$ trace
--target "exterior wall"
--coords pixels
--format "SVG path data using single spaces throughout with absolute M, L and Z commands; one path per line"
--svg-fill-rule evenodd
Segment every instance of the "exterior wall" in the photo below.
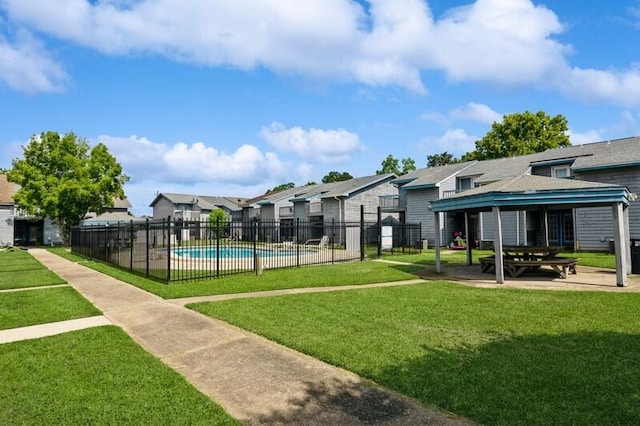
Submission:
M 404 208 L 406 212 L 407 202 L 407 193 L 409 192 L 401 187 L 399 188 L 398 189 L 398 203 L 399 207 Z
M 439 198 L 439 188 L 431 188 L 427 189 L 407 190 L 407 200 L 406 223 L 421 223 L 421 234 L 423 238 L 427 239 L 430 247 L 435 244 L 435 220 L 434 215 L 429 209 L 430 201 Z M 441 214 L 440 219 L 441 227 L 440 231 L 442 244 L 447 244 L 448 242 L 444 234 L 444 230 L 446 226 L 444 214 Z
M 288 207 L 293 206 L 293 203 L 286 199 L 284 199 L 278 201 L 274 203 L 274 209 L 273 213 L 274 215 L 274 219 L 280 219 L 280 208 L 283 207 Z M 292 218 L 292 216 L 285 216 L 285 218 Z
M 272 220 L 277 218 L 276 216 L 276 212 L 277 210 L 273 204 L 268 204 L 270 205 L 261 205 L 261 219 L 268 220 Z
M 308 220 L 308 217 L 306 211 L 306 207 L 307 203 L 305 202 L 296 202 L 298 203 L 294 203 L 294 218 L 296 219 L 300 219 L 301 221 Z
M 165 218 L 165 219 L 169 216 L 173 217 L 174 209 L 174 203 L 163 197 L 154 204 L 153 209 L 153 219 L 161 219 Z
M 538 166 L 533 168 L 532 169 L 531 174 L 534 175 L 542 176 L 551 177 L 551 170 L 552 170 L 551 166 Z
M 360 221 L 360 206 L 364 205 L 365 212 L 376 212 L 379 205 L 379 197 L 381 196 L 396 195 L 398 192 L 397 188 L 389 182 L 385 182 L 363 191 L 361 191 L 344 200 L 344 216 L 343 220 L 348 221 Z M 397 219 L 399 214 L 392 214 Z
M 59 244 L 63 244 L 63 238 L 62 233 L 57 225 L 53 223 L 51 219 L 45 218 L 43 226 L 43 244 L 50 245 Z
M 339 201 L 335 199 L 322 199 L 322 207 L 323 219 L 325 223 L 330 222 L 334 220 L 337 222 L 344 221 L 340 208 L 343 201 Z M 359 209 L 358 211 L 358 222 L 359 220 Z
M 597 208 L 586 208 L 576 209 L 576 234 L 581 250 L 601 250 L 605 251 L 609 249 L 609 239 L 613 239 L 613 215 L 611 207 L 601 207 Z M 640 167 L 627 167 L 625 168 L 617 168 L 600 171 L 576 173 L 576 179 L 627 186 L 631 193 L 640 194 Z M 628 210 L 630 239 L 640 239 L 640 200 L 630 203 Z
M 15 218 L 13 213 L 15 208 L 12 206 L 0 206 L 0 246 L 13 245 L 14 239 L 14 222 Z
M 575 220 L 576 236 L 580 250 L 591 251 L 607 251 L 609 248 L 609 240 L 614 240 L 613 219 L 613 212 L 611 207 L 599 207 L 595 208 L 583 208 L 575 209 Z M 630 227 L 632 222 L 630 218 Z
M 503 245 L 524 245 L 525 241 L 525 236 L 527 228 L 526 215 L 524 212 L 509 211 L 501 211 L 502 235 Z M 483 212 L 479 215 L 479 219 L 482 223 L 481 227 L 482 231 L 480 238 L 481 241 L 494 241 L 494 218 L 492 212 Z

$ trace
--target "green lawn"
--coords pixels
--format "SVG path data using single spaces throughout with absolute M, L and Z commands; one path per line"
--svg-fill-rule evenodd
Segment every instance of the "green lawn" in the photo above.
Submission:
M 49 270 L 34 258 L 26 251 L 15 249 L 0 252 L 0 290 L 61 284 L 66 282 Z
M 163 284 L 120 269 L 102 262 L 94 261 L 75 255 L 62 248 L 55 248 L 52 252 L 134 285 L 164 298 L 172 298 L 272 290 L 292 288 L 317 287 L 339 285 L 353 285 L 402 280 L 418 278 L 416 274 L 422 269 L 417 265 L 395 265 L 371 261 L 342 263 L 331 265 L 323 265 L 294 268 L 268 270 L 258 277 L 252 274 L 237 275 L 214 279 Z
M 0 329 L 6 329 L 86 317 L 102 314 L 101 312 L 85 299 L 71 287 L 59 287 L 61 288 L 41 289 L 0 293 Z
M 178 374 L 146 352 L 117 327 L 108 326 L 94 328 L 45 338 L 0 345 L 0 370 L 3 376 L 0 388 L 0 424 L 77 425 L 81 424 L 102 425 L 126 424 L 131 425 L 231 425 L 237 423 L 207 397 L 199 392 Z
M 569 425 L 638 424 L 640 413 L 640 320 L 637 315 L 640 295 L 590 292 L 558 292 L 471 288 L 442 281 L 414 286 L 359 290 L 196 304 L 192 308 L 256 332 L 270 339 L 354 372 L 419 400 L 485 424 Z

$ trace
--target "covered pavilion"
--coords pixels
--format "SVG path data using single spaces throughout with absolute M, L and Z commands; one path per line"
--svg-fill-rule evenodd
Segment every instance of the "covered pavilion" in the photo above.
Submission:
M 629 243 L 628 208 L 632 195 L 628 188 L 624 186 L 568 179 L 562 179 L 531 175 L 520 175 L 456 194 L 450 197 L 431 201 L 431 209 L 434 215 L 436 229 L 440 229 L 440 213 L 464 213 L 465 221 L 465 235 L 468 235 L 469 214 L 475 212 L 485 212 L 489 211 L 493 212 L 494 234 L 495 266 L 496 283 L 504 283 L 504 268 L 501 211 L 541 211 L 541 225 L 543 232 L 545 245 L 548 245 L 547 208 L 573 208 L 610 206 L 612 208 L 616 263 L 616 282 L 618 286 L 627 286 L 627 276 L 631 271 L 631 255 Z M 441 232 L 436 232 L 435 248 L 436 252 L 436 272 L 441 273 L 440 253 L 441 243 Z M 472 264 L 471 244 L 467 244 L 467 264 Z

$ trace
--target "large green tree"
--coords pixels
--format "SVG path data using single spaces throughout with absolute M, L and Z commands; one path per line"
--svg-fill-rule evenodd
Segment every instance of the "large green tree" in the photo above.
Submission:
M 30 214 L 52 218 L 60 227 L 66 236 L 70 226 L 79 224 L 89 212 L 103 213 L 106 209 L 113 206 L 114 197 L 124 198 L 123 184 L 129 179 L 122 171 L 122 167 L 108 151 L 107 147 L 101 143 L 91 148 L 86 140 L 71 133 L 63 135 L 53 131 L 48 131 L 32 137 L 28 145 L 23 148 L 23 157 L 12 160 L 12 167 L 7 174 L 8 180 L 21 185 L 14 198 L 19 207 Z
M 406 174 L 411 171 L 416 169 L 415 162 L 412 158 L 405 158 L 400 160 L 395 158 L 393 155 L 388 155 L 381 163 L 382 168 L 376 171 L 376 174 L 381 174 L 392 173 L 398 175 L 398 176 Z
M 349 180 L 353 178 L 353 176 L 347 172 L 342 172 L 342 173 L 335 171 L 331 171 L 321 179 L 323 183 L 328 183 L 344 181 Z
M 455 158 L 452 154 L 445 151 L 445 152 L 438 154 L 427 155 L 427 167 L 435 167 L 449 164 L 453 164 L 459 162 L 459 160 Z
M 268 189 L 265 194 L 270 194 L 293 188 L 295 187 L 295 183 L 291 182 L 290 182 L 278 185 L 271 189 Z
M 548 149 L 569 146 L 568 125 L 567 119 L 562 114 L 552 117 L 541 111 L 534 113 L 527 111 L 523 113 L 506 114 L 501 122 L 494 122 L 489 132 L 481 139 L 475 142 L 476 149 L 462 156 L 462 161 L 473 160 L 483 160 L 524 155 L 544 151 Z

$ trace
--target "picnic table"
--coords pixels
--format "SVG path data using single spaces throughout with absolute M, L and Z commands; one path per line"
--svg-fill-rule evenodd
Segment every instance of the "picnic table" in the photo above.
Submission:
M 543 266 L 549 266 L 558 274 L 560 278 L 566 278 L 568 273 L 576 273 L 576 265 L 579 259 L 573 258 L 560 257 L 556 256 L 565 248 L 561 246 L 503 246 L 503 262 L 505 271 L 512 277 L 517 277 L 526 271 L 534 271 Z M 490 272 L 495 266 L 495 255 L 480 258 L 481 272 Z

